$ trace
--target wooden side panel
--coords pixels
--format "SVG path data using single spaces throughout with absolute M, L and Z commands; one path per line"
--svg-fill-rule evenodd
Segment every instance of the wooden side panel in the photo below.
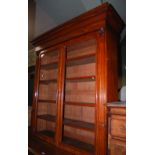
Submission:
M 118 99 L 118 50 L 119 36 L 116 35 L 113 30 L 107 27 L 106 30 L 106 42 L 107 56 L 106 60 L 107 64 L 107 102 L 111 102 L 119 100 Z

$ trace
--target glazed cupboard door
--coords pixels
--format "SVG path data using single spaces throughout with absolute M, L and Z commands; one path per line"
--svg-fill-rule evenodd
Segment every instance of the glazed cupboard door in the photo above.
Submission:
M 62 143 L 65 145 L 77 150 L 94 154 L 95 150 L 95 131 L 96 117 L 95 113 L 96 105 L 96 49 L 97 47 L 96 40 L 91 38 L 91 39 L 84 40 L 76 42 L 71 43 L 66 46 L 66 54 L 65 73 L 64 84 L 65 82 L 64 91 L 63 116 L 63 122 L 62 120 L 63 125 L 62 130 Z
M 56 126 L 57 108 L 57 96 L 58 78 L 59 54 L 59 50 L 57 49 L 55 50 L 49 50 L 46 52 L 40 54 L 40 64 L 39 68 L 40 68 L 39 72 L 38 91 L 37 107 L 36 124 L 37 135 L 41 138 L 49 142 L 50 142 L 54 139 L 56 130 Z

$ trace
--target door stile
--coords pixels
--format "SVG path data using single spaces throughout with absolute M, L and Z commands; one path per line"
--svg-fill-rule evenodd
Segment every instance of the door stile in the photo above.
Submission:
M 105 43 L 106 41 L 104 32 L 97 34 L 97 52 L 96 69 L 97 73 L 96 74 L 96 155 L 106 155 L 107 143 L 107 128 L 106 109 L 107 91 L 107 72 L 106 53 L 106 45 Z
M 65 51 L 66 53 L 65 48 L 64 46 L 61 46 L 59 54 L 61 54 L 58 56 L 60 56 L 59 58 L 60 62 L 59 60 L 59 65 L 58 69 L 59 67 L 58 78 L 58 89 L 57 104 L 57 114 L 56 129 L 56 134 L 55 139 L 56 145 L 60 145 L 60 144 L 62 140 L 62 130 L 63 124 L 62 126 L 63 122 L 63 110 L 64 94 L 64 84 L 65 68 L 65 54 L 66 56 Z
M 38 96 L 39 86 L 40 70 L 40 54 L 37 54 L 36 62 L 35 73 L 35 77 L 33 96 L 32 110 L 31 114 L 32 112 L 31 117 L 31 122 L 32 132 L 35 133 L 37 129 L 37 111 L 38 107 L 37 109 L 38 105 L 37 107 L 38 101 Z

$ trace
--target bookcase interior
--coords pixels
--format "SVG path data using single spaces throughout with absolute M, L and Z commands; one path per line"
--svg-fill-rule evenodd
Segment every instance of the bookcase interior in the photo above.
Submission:
M 38 134 L 44 137 L 53 138 L 54 138 L 55 134 L 56 122 L 57 102 L 57 88 L 58 68 L 58 50 L 53 50 L 55 51 L 50 51 L 46 53 L 42 54 L 41 53 L 40 60 L 41 64 L 40 65 L 40 71 L 39 86 L 37 114 L 37 130 Z
M 96 91 L 96 43 L 95 39 L 89 39 L 91 40 L 87 40 L 67 46 L 66 55 L 65 82 L 64 95 L 65 93 L 64 102 L 63 127 L 63 135 L 62 139 L 63 143 L 71 145 L 74 147 L 81 148 L 87 151 L 91 151 L 94 149 L 95 137 L 95 119 Z

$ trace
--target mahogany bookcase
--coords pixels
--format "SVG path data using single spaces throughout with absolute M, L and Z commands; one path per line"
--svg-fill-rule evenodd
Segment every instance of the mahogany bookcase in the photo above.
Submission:
M 107 149 L 107 103 L 118 100 L 117 93 L 118 84 L 117 63 L 117 56 L 120 34 L 123 28 L 124 24 L 119 16 L 112 6 L 108 2 L 101 5 L 57 27 L 38 37 L 33 40 L 32 43 L 34 45 L 37 56 L 33 101 L 32 112 L 32 133 L 44 141 L 55 145 L 58 147 L 76 154 L 85 154 L 106 155 Z

